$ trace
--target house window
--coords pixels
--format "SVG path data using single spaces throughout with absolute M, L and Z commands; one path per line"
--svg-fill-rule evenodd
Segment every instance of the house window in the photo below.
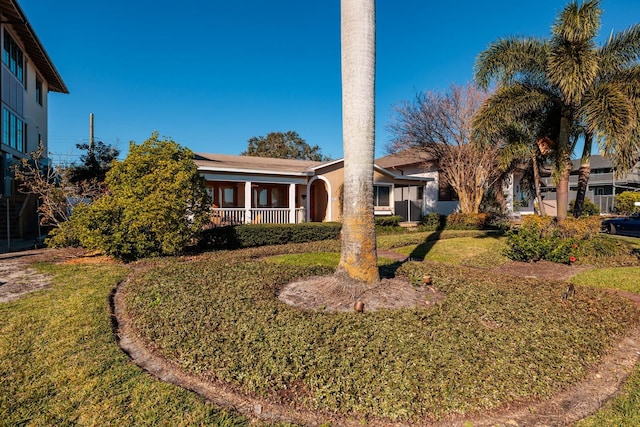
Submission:
M 458 201 L 458 196 L 456 192 L 453 188 L 441 175 L 439 181 L 439 196 L 438 201 Z
M 221 207 L 235 207 L 236 205 L 236 191 L 235 187 L 221 187 L 222 195 Z
M 253 189 L 253 203 L 254 207 L 263 208 L 284 208 L 288 207 L 287 190 L 287 186 L 277 185 L 261 185 Z
M 35 94 L 36 100 L 37 103 L 42 106 L 43 102 L 42 81 L 36 76 Z
M 374 207 L 390 207 L 390 186 L 374 185 Z
M 2 143 L 19 151 L 24 152 L 24 142 L 26 135 L 24 122 L 16 116 L 9 110 L 7 108 L 3 108 L 3 117 L 2 122 L 3 126 Z
M 24 64 L 23 53 L 17 44 L 7 31 L 5 29 L 4 34 L 3 56 L 2 57 L 3 62 L 16 77 L 23 83 L 24 71 Z

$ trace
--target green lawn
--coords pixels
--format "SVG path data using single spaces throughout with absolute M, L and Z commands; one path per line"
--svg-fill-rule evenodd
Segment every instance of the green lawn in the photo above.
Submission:
M 485 410 L 507 402 L 548 396 L 580 380 L 619 334 L 639 321 L 638 312 L 621 298 L 586 288 L 566 305 L 561 297 L 565 287 L 556 282 L 487 277 L 483 270 L 428 261 L 405 263 L 396 273 L 408 276 L 430 273 L 436 286 L 448 295 L 445 301 L 434 308 L 372 312 L 362 315 L 351 313 L 301 312 L 274 299 L 275 288 L 298 277 L 331 273 L 327 255 L 315 243 L 316 260 L 302 244 L 295 248 L 306 253 L 303 265 L 285 262 L 296 258 L 289 247 L 258 248 L 222 253 L 211 253 L 189 262 L 163 261 L 127 285 L 127 310 L 134 315 L 136 328 L 143 337 L 185 369 L 230 382 L 248 392 L 274 400 L 295 398 L 302 407 L 363 417 L 368 416 L 406 420 Z M 286 255 L 278 264 L 261 260 L 265 255 Z
M 579 380 L 621 332 L 640 322 L 639 312 L 615 296 L 601 294 L 595 287 L 617 288 L 638 292 L 638 267 L 595 269 L 577 276 L 572 281 L 586 288 L 567 304 L 560 304 L 563 288 L 552 282 L 512 279 L 498 282 L 475 268 L 503 261 L 499 252 L 502 240 L 474 233 L 433 242 L 433 233 L 384 236 L 384 246 L 414 252 L 423 245 L 426 262 L 407 262 L 395 273 L 409 276 L 429 273 L 448 299 L 432 309 L 384 311 L 364 315 L 300 312 L 273 300 L 274 288 L 296 277 L 332 272 L 339 259 L 336 241 L 213 253 L 191 259 L 161 259 L 148 263 L 148 271 L 131 284 L 127 300 L 141 334 L 188 370 L 217 376 L 250 392 L 277 400 L 283 389 L 291 390 L 303 407 L 361 416 L 370 415 L 402 420 L 487 409 L 508 401 L 545 397 Z M 247 419 L 218 408 L 187 391 L 154 379 L 131 363 L 114 340 L 108 299 L 114 287 L 130 270 L 119 265 L 40 265 L 36 267 L 54 276 L 55 286 L 0 306 L 0 425 L 248 425 Z M 622 394 L 579 426 L 640 425 L 640 371 L 638 367 Z M 392 265 L 392 260 L 380 259 L 381 267 Z
M 236 426 L 249 424 L 245 419 L 221 410 L 188 391 L 156 380 L 131 363 L 115 341 L 110 317 L 109 296 L 115 286 L 128 272 L 128 268 L 112 265 L 40 265 L 38 269 L 53 275 L 55 283 L 52 289 L 31 293 L 14 302 L 0 305 L 0 426 L 108 425 L 129 426 L 155 425 L 178 426 L 207 425 Z

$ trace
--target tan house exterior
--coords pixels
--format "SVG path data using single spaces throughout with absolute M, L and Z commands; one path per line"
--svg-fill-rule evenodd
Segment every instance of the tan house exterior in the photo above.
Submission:
M 0 191 L 0 240 L 7 239 L 9 248 L 11 239 L 32 237 L 38 233 L 37 200 L 35 196 L 22 194 L 18 191 L 13 172 L 12 167 L 38 149 L 39 144 L 43 145 L 45 154 L 48 152 L 48 97 L 50 92 L 68 94 L 68 89 L 17 0 L 0 0 L 0 44 L 1 48 L 0 69 Z
M 196 153 L 194 159 L 200 174 L 205 179 L 207 188 L 213 200 L 214 223 L 222 225 L 248 223 L 287 223 L 340 221 L 343 175 L 343 160 L 320 162 L 231 155 Z M 395 215 L 403 205 L 418 204 L 422 207 L 419 214 L 408 209 L 403 219 L 413 222 L 419 220 L 424 210 L 425 187 L 434 180 L 430 177 L 418 176 L 404 176 L 374 164 L 374 202 L 376 215 Z M 398 189 L 414 188 L 414 193 Z

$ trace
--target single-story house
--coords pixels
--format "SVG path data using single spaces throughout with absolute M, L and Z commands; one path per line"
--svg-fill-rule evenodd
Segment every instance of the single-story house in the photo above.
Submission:
M 194 160 L 200 174 L 205 179 L 207 188 L 213 200 L 213 222 L 220 224 L 263 223 L 289 223 L 335 221 L 340 221 L 344 163 L 342 159 L 324 162 L 200 153 L 196 153 Z M 431 194 L 430 186 L 434 186 L 434 178 L 422 175 L 405 175 L 395 170 L 384 167 L 376 161 L 374 168 L 374 203 L 376 215 L 401 215 L 405 221 L 416 222 L 428 209 L 429 200 L 425 195 Z

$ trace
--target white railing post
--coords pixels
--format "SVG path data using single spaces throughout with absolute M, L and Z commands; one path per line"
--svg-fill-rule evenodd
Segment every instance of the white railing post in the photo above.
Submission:
M 295 214 L 296 204 L 295 195 L 296 191 L 296 184 L 291 183 L 290 185 L 289 183 L 289 223 L 291 224 L 295 224 L 296 222 L 296 218 Z
M 245 183 L 244 205 L 245 211 L 245 223 L 251 223 L 252 219 L 251 217 L 252 197 L 252 184 L 250 180 Z

